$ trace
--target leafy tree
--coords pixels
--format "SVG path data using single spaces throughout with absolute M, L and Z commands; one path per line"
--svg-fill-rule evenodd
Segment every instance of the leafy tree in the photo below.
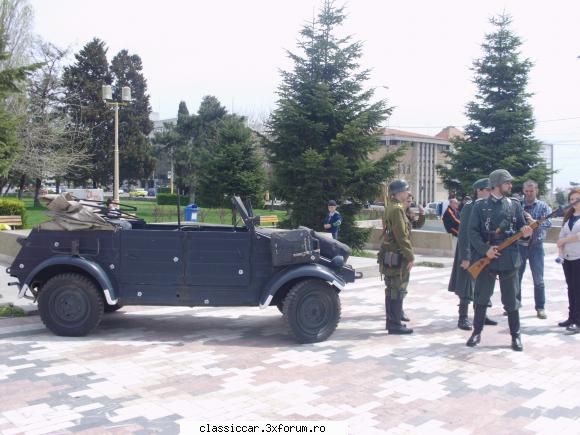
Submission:
M 278 105 L 269 122 L 269 140 L 265 143 L 274 174 L 274 191 L 277 197 L 286 200 L 290 208 L 289 226 L 305 225 L 319 230 L 326 212 L 326 203 L 330 198 L 339 201 L 343 221 L 340 237 L 354 248 L 362 248 L 369 233 L 353 225 L 355 216 L 365 202 L 377 197 L 380 189 L 380 183 L 393 175 L 392 167 L 399 153 L 392 153 L 377 161 L 372 161 L 369 156 L 380 148 L 377 136 L 379 125 L 391 112 L 384 101 L 371 103 L 374 93 L 373 89 L 364 90 L 363 85 L 369 76 L 369 70 L 360 70 L 360 59 L 362 55 L 362 43 L 338 35 L 338 29 L 346 18 L 342 8 L 335 7 L 332 1 L 326 0 L 316 19 L 302 29 L 298 46 L 303 54 L 287 53 L 294 64 L 293 70 L 282 72 L 282 82 L 278 90 Z
M 496 29 L 485 36 L 482 58 L 475 60 L 472 69 L 475 73 L 474 83 L 478 86 L 475 100 L 467 104 L 466 113 L 470 121 L 466 128 L 466 138 L 453 140 L 453 149 L 448 152 L 449 165 L 437 167 L 448 189 L 456 187 L 454 180 L 458 180 L 462 193 L 470 192 L 472 183 L 479 178 L 485 177 L 494 170 L 500 168 L 507 169 L 515 178 L 514 191 L 519 190 L 526 179 L 533 179 L 538 183 L 542 191 L 550 174 L 540 154 L 541 143 L 532 136 L 535 124 L 532 108 L 528 101 L 531 94 L 527 92 L 528 75 L 533 63 L 528 59 L 521 59 L 520 47 L 523 42 L 510 30 L 511 18 L 504 14 L 489 20 Z
M 114 119 L 110 110 L 102 100 L 102 85 L 111 84 L 113 79 L 106 56 L 107 50 L 105 43 L 96 37 L 81 49 L 75 56 L 75 63 L 65 68 L 63 79 L 65 94 L 66 109 L 70 119 L 68 128 L 69 136 L 78 143 L 84 144 L 91 157 L 91 164 L 88 170 L 78 171 L 72 178 L 80 182 L 91 178 L 94 188 L 110 182 L 113 167 Z
M 128 50 L 121 50 L 113 59 L 111 63 L 111 71 L 115 81 L 115 91 L 113 97 L 115 101 L 121 101 L 120 91 L 123 86 L 130 86 L 132 94 L 132 102 L 120 110 L 119 117 L 120 171 L 123 178 L 133 181 L 140 180 L 144 181 L 150 177 L 153 171 L 155 164 L 152 147 L 148 136 L 152 129 L 152 123 L 149 118 L 151 111 L 146 80 L 143 75 L 141 58 L 137 55 L 129 55 Z
M 256 139 L 251 130 L 245 124 L 245 118 L 234 115 L 226 115 L 218 128 L 218 142 L 208 160 L 203 172 L 204 176 L 200 179 L 199 196 L 199 203 L 209 206 L 218 207 L 230 206 L 229 197 L 234 194 L 238 194 L 245 198 L 250 199 L 254 205 L 259 204 L 263 201 L 263 197 L 265 178 L 265 173 L 262 161 L 257 154 Z

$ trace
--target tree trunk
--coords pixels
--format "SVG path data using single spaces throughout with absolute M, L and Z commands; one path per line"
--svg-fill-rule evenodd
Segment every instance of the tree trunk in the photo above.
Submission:
M 55 192 L 58 194 L 60 194 L 60 177 L 56 177 L 55 182 Z
M 34 199 L 34 207 L 40 207 L 41 205 L 39 199 L 40 192 L 41 186 L 41 180 L 40 178 L 36 178 L 35 186 Z
M 24 174 L 22 174 L 20 178 L 19 188 L 18 193 L 18 199 L 21 200 L 22 200 L 23 191 L 26 180 L 26 175 Z

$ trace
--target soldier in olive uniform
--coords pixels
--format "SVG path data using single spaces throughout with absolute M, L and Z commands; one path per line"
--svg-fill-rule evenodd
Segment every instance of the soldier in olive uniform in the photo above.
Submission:
M 507 314 L 510 332 L 512 339 L 512 350 L 519 351 L 523 350 L 520 332 L 519 303 L 516 296 L 519 290 L 519 276 L 518 272 L 521 260 L 517 244 L 513 244 L 499 253 L 497 246 L 520 230 L 526 238 L 534 231 L 527 225 L 521 205 L 518 201 L 509 198 L 511 191 L 513 176 L 506 170 L 500 169 L 492 172 L 489 177 L 490 185 L 492 189 L 490 198 L 477 200 L 473 206 L 468 226 L 470 243 L 472 251 L 471 259 L 475 260 L 486 256 L 493 260 L 477 277 L 474 291 L 475 313 L 473 327 L 473 332 L 466 345 L 472 347 L 480 343 L 487 307 L 494 290 L 496 277 L 499 277 L 502 303 Z
M 385 293 L 386 327 L 390 334 L 410 334 L 414 331 L 401 323 L 403 300 L 406 296 L 411 270 L 414 264 L 413 250 L 410 239 L 410 223 L 405 213 L 405 203 L 409 195 L 409 184 L 404 180 L 395 180 L 389 184 L 390 199 L 385 210 L 385 239 L 381 248 L 382 255 L 379 259 L 382 265 L 382 270 L 385 277 Z M 393 257 L 398 258 L 398 263 L 396 260 L 388 264 Z
M 472 330 L 472 325 L 468 318 L 468 310 L 469 304 L 473 301 L 474 287 L 474 282 L 467 270 L 471 262 L 471 252 L 469 238 L 468 224 L 474 202 L 469 201 L 464 206 L 461 211 L 457 246 L 452 270 L 448 287 L 448 290 L 455 293 L 459 299 L 459 309 L 458 328 L 464 330 Z M 489 197 L 490 191 L 489 178 L 478 179 L 473 185 L 474 191 L 474 198 L 480 199 Z M 486 325 L 496 325 L 498 323 L 486 317 L 485 322 Z

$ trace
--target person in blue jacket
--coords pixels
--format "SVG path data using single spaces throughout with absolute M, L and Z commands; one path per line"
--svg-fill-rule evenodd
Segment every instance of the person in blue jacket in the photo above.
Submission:
M 337 207 L 336 201 L 330 200 L 327 205 L 328 207 L 328 213 L 324 220 L 323 225 L 325 231 L 332 234 L 333 239 L 338 239 L 339 228 L 342 222 L 342 218 L 339 212 L 336 211 Z

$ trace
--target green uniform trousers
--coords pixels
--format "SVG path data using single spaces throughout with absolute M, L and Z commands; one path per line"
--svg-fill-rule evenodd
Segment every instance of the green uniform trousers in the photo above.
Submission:
M 505 311 L 510 312 L 519 310 L 520 304 L 516 296 L 519 292 L 519 274 L 518 269 L 503 271 L 486 270 L 482 271 L 476 280 L 474 292 L 474 300 L 477 305 L 488 306 L 494 291 L 496 277 L 499 277 L 499 281 L 501 294 L 501 300 Z
M 397 300 L 403 300 L 407 294 L 407 289 L 410 278 L 410 272 L 407 268 L 407 262 L 403 261 L 400 268 L 390 268 L 386 270 L 384 278 L 386 287 L 385 291 L 390 297 L 390 299 Z

